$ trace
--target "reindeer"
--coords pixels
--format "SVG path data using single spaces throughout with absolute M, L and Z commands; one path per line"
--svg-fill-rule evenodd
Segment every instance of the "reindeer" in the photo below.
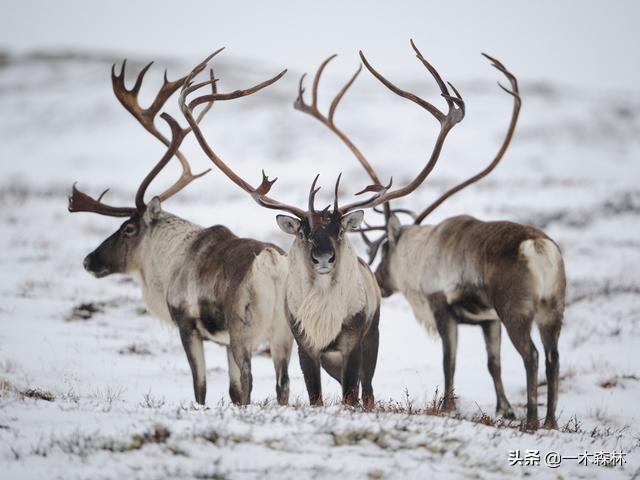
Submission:
M 316 210 L 314 203 L 318 176 L 314 179 L 309 193 L 307 210 L 282 203 L 267 196 L 276 179 L 270 180 L 263 171 L 261 184 L 255 189 L 235 173 L 219 158 L 207 143 L 192 115 L 192 108 L 209 100 L 207 95 L 199 97 L 188 103 L 185 97 L 205 84 L 190 86 L 186 83 L 180 100 L 181 108 L 202 148 L 219 169 L 263 207 L 288 212 L 293 216 L 279 215 L 275 218 L 281 230 L 295 237 L 289 251 L 289 271 L 286 294 L 286 309 L 290 326 L 298 346 L 299 358 L 311 405 L 322 406 L 321 366 L 342 385 L 343 404 L 354 405 L 358 403 L 361 383 L 363 406 L 369 410 L 374 404 L 372 381 L 376 366 L 379 338 L 380 292 L 374 277 L 366 262 L 359 258 L 346 233 L 358 231 L 364 216 L 363 210 L 406 195 L 418 187 L 434 166 L 447 133 L 464 115 L 464 104 L 455 88 L 453 97 L 436 72 L 430 65 L 429 70 L 436 80 L 449 106 L 449 113 L 445 115 L 425 101 L 425 107 L 443 123 L 443 131 L 428 163 L 414 180 L 405 187 L 390 192 L 391 181 L 385 186 L 370 186 L 358 193 L 375 192 L 369 198 L 340 206 L 338 202 L 340 174 L 335 184 L 333 209 Z M 304 101 L 303 75 L 300 82 L 296 108 L 332 125 L 335 112 L 341 99 L 353 82 L 360 69 L 333 99 L 327 118 L 321 114 L 317 106 L 318 85 L 324 68 L 333 57 L 329 57 L 320 65 L 313 82 L 311 105 Z M 192 73 L 193 77 L 204 69 L 205 64 L 199 64 Z
M 400 291 L 410 304 L 417 320 L 431 333 L 439 332 L 442 342 L 446 408 L 456 408 L 453 396 L 458 324 L 473 324 L 482 326 L 488 358 L 488 368 L 494 382 L 497 399 L 497 413 L 509 419 L 515 418 L 512 408 L 506 397 L 502 383 L 500 357 L 501 321 L 524 362 L 527 382 L 527 428 L 537 429 L 539 425 L 537 410 L 537 387 L 538 353 L 532 341 L 530 331 L 533 322 L 538 325 L 544 347 L 548 395 L 545 428 L 557 428 L 556 411 L 558 392 L 559 357 L 557 345 L 563 318 L 566 282 L 562 256 L 558 245 L 538 228 L 505 221 L 485 222 L 466 215 L 449 218 L 436 225 L 421 225 L 422 221 L 449 197 L 486 176 L 494 169 L 506 152 L 514 132 L 521 104 L 517 80 L 498 60 L 483 54 L 510 81 L 511 89 L 498 85 L 513 97 L 513 110 L 507 134 L 496 156 L 489 166 L 476 175 L 450 189 L 418 215 L 413 214 L 413 225 L 401 225 L 397 213 L 413 213 L 402 209 L 394 211 L 385 205 L 385 226 L 361 229 L 368 244 L 371 264 L 382 244 L 381 260 L 375 273 L 383 298 Z M 424 102 L 412 94 L 398 88 L 374 69 L 360 51 L 361 58 L 367 69 L 391 91 L 420 105 Z M 376 242 L 369 241 L 364 232 L 379 229 L 385 232 Z M 411 43 L 419 59 L 425 63 L 415 45 Z M 365 159 L 364 164 L 370 175 L 373 170 Z
M 288 366 L 293 340 L 284 311 L 284 289 L 288 268 L 285 253 L 275 245 L 235 236 L 227 227 L 220 225 L 203 228 L 163 210 L 161 204 L 199 176 L 191 173 L 187 160 L 178 148 L 191 129 L 184 129 L 166 112 L 160 115 L 171 128 L 170 141 L 154 125 L 154 119 L 169 97 L 185 84 L 186 76 L 172 83 L 166 79 L 151 106 L 145 109 L 138 102 L 138 93 L 149 64 L 140 73 L 132 89 L 128 90 L 124 83 L 125 63 L 118 75 L 112 68 L 112 82 L 115 95 L 143 127 L 167 146 L 167 151 L 141 183 L 135 197 L 135 207 L 112 207 L 102 202 L 103 194 L 96 200 L 74 188 L 69 201 L 69 212 L 94 212 L 102 215 L 128 218 L 113 235 L 108 238 L 83 260 L 85 269 L 98 278 L 117 273 L 133 275 L 140 281 L 145 303 L 153 315 L 178 327 L 182 343 L 191 369 L 196 402 L 204 405 L 206 394 L 206 375 L 203 340 L 210 340 L 226 346 L 230 381 L 229 394 L 235 404 L 249 404 L 252 386 L 251 365 L 252 350 L 268 341 L 276 373 L 276 391 L 278 404 L 287 404 L 289 391 Z M 144 196 L 148 186 L 175 154 L 183 166 L 183 177 L 166 191 L 145 204 Z M 212 92 L 197 119 L 197 124 L 214 102 L 247 96 L 272 84 L 281 78 L 286 71 L 254 87 L 229 94 L 217 93 L 211 70 Z

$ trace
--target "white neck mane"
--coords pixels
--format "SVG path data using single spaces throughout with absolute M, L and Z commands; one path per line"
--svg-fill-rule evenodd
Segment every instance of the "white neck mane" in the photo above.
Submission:
M 312 274 L 309 281 L 308 266 L 303 263 L 308 261 L 300 248 L 292 247 L 290 254 L 290 273 L 287 291 L 288 305 L 309 346 L 319 351 L 330 344 L 340 333 L 344 321 L 365 308 L 367 297 L 357 255 L 348 239 L 344 239 L 338 261 L 332 273 L 325 275 Z

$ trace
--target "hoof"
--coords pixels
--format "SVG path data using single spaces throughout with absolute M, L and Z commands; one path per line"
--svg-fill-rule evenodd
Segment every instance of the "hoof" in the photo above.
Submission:
M 536 417 L 536 419 L 527 419 L 527 420 L 525 424 L 525 430 L 530 431 L 535 431 L 539 429 L 539 421 Z
M 285 393 L 281 393 L 277 395 L 277 401 L 278 405 L 283 406 L 287 406 L 289 401 L 289 393 L 288 391 Z
M 515 420 L 516 418 L 515 414 L 511 408 L 507 409 L 498 408 L 496 411 L 496 415 L 502 417 L 503 419 L 510 420 Z
M 556 430 L 558 429 L 558 425 L 556 420 L 554 419 L 546 419 L 543 426 L 544 429 L 552 430 Z
M 452 412 L 456 410 L 456 403 L 454 399 L 447 399 L 443 402 L 442 407 L 442 411 L 445 412 Z
M 358 397 L 350 396 L 348 396 L 343 398 L 342 403 L 345 406 L 352 407 L 356 407 L 359 405 L 359 401 Z

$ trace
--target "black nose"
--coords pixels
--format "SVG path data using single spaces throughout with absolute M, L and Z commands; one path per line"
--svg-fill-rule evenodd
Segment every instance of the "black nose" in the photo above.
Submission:
M 321 253 L 317 252 L 312 252 L 311 255 L 312 262 L 315 264 L 323 263 L 332 264 L 335 262 L 335 252 L 325 252 Z
M 86 271 L 90 271 L 90 265 L 91 261 L 90 259 L 90 255 L 87 255 L 83 261 L 83 266 Z

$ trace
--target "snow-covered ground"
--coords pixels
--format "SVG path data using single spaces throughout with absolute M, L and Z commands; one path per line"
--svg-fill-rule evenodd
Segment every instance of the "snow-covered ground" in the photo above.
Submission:
M 109 202 L 130 205 L 138 182 L 163 151 L 157 141 L 144 132 L 112 96 L 109 77 L 110 55 L 37 54 L 0 57 L 0 415 L 0 466 L 2 478 L 426 478 L 497 478 L 532 475 L 569 478 L 631 477 L 640 473 L 640 187 L 640 97 L 636 94 L 521 81 L 523 109 L 516 137 L 503 164 L 486 180 L 449 201 L 433 214 L 432 222 L 464 212 L 486 219 L 507 219 L 539 225 L 563 247 L 568 277 L 568 302 L 561 340 L 560 431 L 522 432 L 517 421 L 509 424 L 493 418 L 495 399 L 479 327 L 461 326 L 456 381 L 459 412 L 448 416 L 433 414 L 433 399 L 442 388 L 441 346 L 417 325 L 407 304 L 398 294 L 382 303 L 380 362 L 373 382 L 380 408 L 372 414 L 344 408 L 335 401 L 321 409 L 309 407 L 295 351 L 291 363 L 292 406 L 274 406 L 274 375 L 269 357 L 255 358 L 253 405 L 241 409 L 228 404 L 225 350 L 208 343 L 208 408 L 194 407 L 190 372 L 176 331 L 164 326 L 147 314 L 134 281 L 120 276 L 97 280 L 82 271 L 81 259 L 119 225 L 117 219 L 66 212 L 66 196 L 75 180 L 83 190 L 95 194 L 110 186 Z M 205 131 L 222 156 L 247 179 L 257 183 L 261 167 L 279 179 L 272 192 L 276 197 L 303 205 L 312 176 L 319 171 L 327 200 L 336 175 L 342 170 L 344 195 L 360 190 L 368 181 L 348 151 L 318 123 L 291 109 L 299 72 L 290 72 L 282 82 L 249 98 L 215 105 L 205 122 Z M 437 123 L 427 113 L 393 95 L 363 72 L 335 119 L 355 139 L 383 178 L 393 175 L 397 185 L 407 180 L 421 167 L 437 132 Z M 449 78 L 446 64 L 436 65 L 460 90 L 467 102 L 468 116 L 452 133 L 432 177 L 412 198 L 397 203 L 415 208 L 425 205 L 450 185 L 484 167 L 499 146 L 511 111 L 510 99 L 494 85 L 500 74 L 487 65 L 475 78 Z M 215 170 L 166 203 L 164 208 L 204 225 L 223 223 L 239 234 L 275 242 L 286 249 L 289 240 L 276 227 L 273 212 L 260 208 Z M 544 466 L 510 466 L 509 451 L 540 450 L 541 456 L 554 451 L 566 456 L 625 451 L 626 464 L 607 468 L 565 459 L 557 470 Z M 240 88 L 274 75 L 281 66 L 265 64 L 255 70 L 235 61 L 231 50 L 215 61 L 222 91 Z M 504 335 L 501 364 L 507 395 L 521 420 L 525 413 L 525 376 L 521 360 Z M 438 102 L 432 80 L 414 64 L 407 50 L 407 65 L 414 75 L 402 85 Z M 342 80 L 328 69 L 320 100 L 327 103 Z M 192 140 L 185 149 L 196 171 L 208 168 L 208 163 Z M 171 58 L 156 58 L 174 79 L 191 66 Z M 141 98 L 148 100 L 161 78 L 160 67 L 154 67 Z M 339 386 L 324 375 L 325 399 L 338 399 Z M 151 189 L 158 191 L 176 176 L 174 164 Z M 131 75 L 146 59 L 138 58 L 127 63 Z M 356 55 L 336 60 L 341 66 L 356 64 Z M 545 410 L 545 385 L 539 389 L 541 416 Z M 309 62 L 312 71 L 321 58 Z

